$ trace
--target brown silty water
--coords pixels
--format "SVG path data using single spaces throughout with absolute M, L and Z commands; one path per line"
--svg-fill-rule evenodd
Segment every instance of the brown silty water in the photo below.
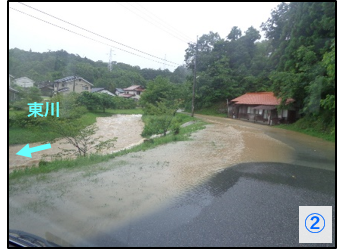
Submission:
M 49 232 L 73 244 L 77 242 L 86 243 L 87 239 L 100 233 L 105 233 L 122 225 L 126 225 L 129 221 L 151 212 L 164 206 L 189 189 L 201 183 L 225 168 L 242 162 L 291 162 L 294 148 L 268 136 L 263 132 L 270 127 L 221 118 L 214 118 L 199 116 L 211 124 L 204 129 L 193 134 L 191 141 L 177 142 L 165 145 L 143 152 L 132 153 L 102 163 L 76 170 L 62 170 L 51 174 L 25 178 L 14 184 L 10 183 L 9 220 L 10 228 L 25 230 L 43 237 Z M 120 133 L 126 133 L 131 130 L 121 121 Z
M 114 147 L 100 152 L 102 154 L 108 154 L 134 146 L 143 142 L 141 135 L 144 125 L 141 119 L 141 115 L 114 115 L 110 117 L 100 117 L 96 118 L 96 124 L 99 130 L 91 137 L 96 138 L 103 137 L 99 140 L 106 140 L 116 138 L 118 139 L 114 143 Z M 27 144 L 22 144 L 9 147 L 9 169 L 12 170 L 18 168 L 29 166 L 38 165 L 41 159 L 48 161 L 52 160 L 54 155 L 62 151 L 62 149 L 76 149 L 64 139 L 63 139 L 51 144 L 51 149 L 41 151 L 33 153 L 31 158 L 16 155 L 17 152 L 23 148 Z M 41 143 L 29 143 L 30 148 L 41 145 Z M 89 153 L 94 152 L 93 148 Z M 71 156 L 73 159 L 75 156 Z

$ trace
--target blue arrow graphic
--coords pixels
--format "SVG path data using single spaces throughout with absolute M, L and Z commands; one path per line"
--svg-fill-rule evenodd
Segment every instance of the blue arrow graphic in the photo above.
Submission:
M 19 155 L 32 158 L 31 153 L 38 152 L 38 151 L 45 150 L 51 148 L 51 145 L 49 144 L 42 145 L 31 148 L 29 148 L 29 144 L 28 144 L 22 148 L 17 154 L 18 155 Z

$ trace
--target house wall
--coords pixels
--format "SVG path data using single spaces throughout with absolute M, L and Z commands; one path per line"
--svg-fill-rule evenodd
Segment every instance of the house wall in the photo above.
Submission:
M 26 77 L 23 77 L 15 79 L 15 84 L 19 85 L 17 86 L 26 87 L 33 87 L 34 85 L 34 81 Z
M 41 89 L 40 87 L 41 95 L 44 96 L 52 96 L 53 94 L 53 89 L 52 89 L 49 87 L 42 87 Z
M 76 93 L 80 93 L 84 91 L 92 92 L 91 91 L 91 85 L 80 79 L 76 79 L 75 82 L 75 91 Z M 59 89 L 67 87 L 70 89 L 67 91 L 62 93 L 68 93 L 73 92 L 73 89 L 74 81 L 69 81 L 67 82 L 57 83 L 58 86 L 56 86 L 58 90 Z

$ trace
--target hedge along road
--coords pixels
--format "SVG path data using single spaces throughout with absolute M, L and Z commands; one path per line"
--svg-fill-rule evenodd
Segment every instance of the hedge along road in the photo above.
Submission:
M 333 170 L 335 166 L 335 144 L 302 134 L 262 125 L 224 118 L 197 115 L 195 116 L 210 123 L 206 128 L 193 134 L 191 141 L 177 142 L 165 145 L 143 152 L 132 153 L 112 159 L 106 162 L 75 170 L 67 169 L 37 177 L 28 177 L 9 185 L 9 224 L 11 229 L 20 229 L 43 237 L 47 231 L 76 246 L 96 246 L 95 238 L 127 225 L 132 221 L 163 208 L 178 197 L 197 186 L 201 185 L 226 168 L 240 163 L 261 162 L 274 162 L 294 164 Z M 324 159 L 322 164 L 312 160 L 314 155 Z

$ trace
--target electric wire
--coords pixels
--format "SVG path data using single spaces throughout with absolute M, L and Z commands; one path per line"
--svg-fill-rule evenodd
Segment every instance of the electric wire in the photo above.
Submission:
M 141 16 L 134 12 L 132 12 L 148 22 L 157 27 L 161 30 L 176 38 L 185 43 L 189 43 L 187 41 L 191 40 L 183 35 L 179 34 L 179 32 L 172 28 L 171 28 L 167 25 L 169 27 L 166 27 L 165 22 L 160 19 L 140 5 L 138 4 L 139 6 L 148 12 L 148 14 L 146 13 L 138 7 L 128 2 L 128 4 L 141 13 L 142 13 L 142 15 L 147 17 L 149 20 Z M 155 17 L 159 20 L 157 20 L 153 17 Z M 155 22 L 150 21 L 150 19 L 152 20 Z M 163 28 L 159 27 L 162 26 L 163 26 Z M 162 24 L 160 23 L 158 22 L 162 22 Z M 127 8 L 124 6 L 123 6 L 123 7 Z
M 166 62 L 171 64 L 178 65 L 177 63 L 170 61 L 167 60 L 150 54 L 124 44 L 111 39 L 86 29 L 71 23 L 60 18 L 54 16 L 45 12 L 28 5 L 24 3 L 18 2 L 18 3 L 35 10 L 51 17 L 63 22 L 90 33 L 105 39 L 118 44 L 120 45 L 136 51 L 138 52 L 146 55 Z M 125 51 L 124 49 L 123 51 Z
M 168 23 L 162 19 L 157 16 L 153 13 L 137 2 L 135 4 L 142 8 L 143 9 L 147 12 L 148 12 L 147 16 L 151 17 L 152 15 L 155 19 L 153 20 L 157 19 L 157 21 L 162 22 L 162 25 L 168 29 L 170 29 L 171 30 L 184 39 L 188 41 L 192 41 L 192 39 L 185 34 L 174 27 L 172 26 Z M 141 10 L 140 10 L 141 12 L 143 11 Z M 129 4 L 131 4 L 130 2 Z
M 173 64 L 178 65 L 180 65 L 176 63 L 172 63 L 168 61 L 167 62 L 172 64 L 170 64 L 169 64 L 162 62 L 157 61 L 134 53 L 114 46 L 94 39 L 68 29 L 52 23 L 34 16 L 24 12 L 16 9 L 12 7 L 8 7 L 11 9 L 21 13 L 25 15 L 29 16 L 38 20 L 46 23 L 64 30 L 69 32 L 80 36 L 88 39 L 105 45 L 125 52 L 142 58 L 158 63 L 163 65 L 164 64 L 171 67 L 175 67 L 174 65 L 170 65 Z M 164 59 L 158 58 L 162 60 Z

